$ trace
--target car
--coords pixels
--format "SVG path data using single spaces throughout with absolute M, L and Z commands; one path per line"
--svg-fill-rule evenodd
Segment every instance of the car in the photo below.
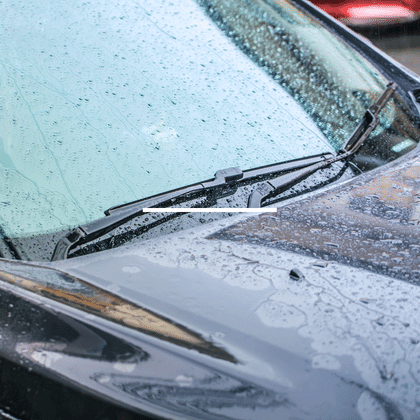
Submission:
M 351 1 L 335 0 L 331 1 L 319 0 L 313 0 L 313 3 L 330 15 L 348 25 L 356 27 L 365 27 L 386 26 L 417 21 L 420 16 L 420 2 L 416 0 L 382 0 L 378 1 L 358 0 Z
M 168 0 L 40 2 L 2 0 L 1 36 L 0 249 L 0 417 L 7 419 L 406 419 L 420 418 L 420 206 L 420 78 L 306 0 Z

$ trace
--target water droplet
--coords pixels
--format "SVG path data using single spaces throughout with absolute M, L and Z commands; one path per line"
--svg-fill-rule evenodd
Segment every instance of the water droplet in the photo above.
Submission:
M 180 387 L 187 387 L 192 386 L 193 382 L 194 381 L 192 377 L 190 377 L 183 375 L 178 375 L 175 380 Z
M 328 266 L 328 263 L 326 261 L 322 260 L 319 260 L 311 264 L 315 267 L 317 267 L 324 268 Z
M 133 266 L 124 266 L 122 267 L 122 271 L 128 273 L 133 274 L 137 273 L 141 271 L 140 267 L 132 265 Z
M 376 299 L 371 299 L 363 297 L 362 296 L 359 300 L 363 303 L 367 304 L 371 303 L 376 302 Z
M 114 369 L 124 373 L 129 373 L 133 371 L 135 369 L 136 365 L 135 363 L 120 363 L 118 362 L 113 365 L 113 367 Z
M 304 279 L 305 277 L 302 272 L 298 269 L 297 268 L 294 268 L 290 271 L 289 275 L 292 280 L 296 280 L 295 281 Z
M 108 375 L 102 375 L 97 378 L 97 381 L 102 384 L 109 382 L 111 379 L 112 378 Z
M 115 293 L 119 291 L 120 291 L 120 287 L 116 284 L 110 284 L 112 285 L 108 285 L 105 289 L 111 292 Z

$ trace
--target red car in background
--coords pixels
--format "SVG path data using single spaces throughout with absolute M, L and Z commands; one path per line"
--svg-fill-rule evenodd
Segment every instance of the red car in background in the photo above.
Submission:
M 313 0 L 313 3 L 337 19 L 350 26 L 367 26 L 390 25 L 414 21 L 420 18 L 420 1 L 414 0 L 375 0 L 371 1 L 367 0 Z

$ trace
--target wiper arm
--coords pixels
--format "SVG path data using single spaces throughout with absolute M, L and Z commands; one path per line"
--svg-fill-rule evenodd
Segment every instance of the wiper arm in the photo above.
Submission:
M 321 162 L 325 162 L 334 155 L 328 153 L 248 170 L 243 172 L 238 168 L 230 168 L 217 171 L 214 179 L 195 184 L 154 196 L 111 208 L 105 211 L 105 217 L 75 228 L 58 241 L 52 257 L 52 261 L 66 259 L 70 251 L 75 247 L 97 239 L 131 220 L 143 214 L 143 209 L 153 207 L 167 207 L 187 201 L 221 189 L 229 187 L 233 190 L 237 189 L 240 183 L 246 183 L 273 174 L 292 171 Z
M 379 123 L 379 115 L 397 88 L 397 83 L 390 83 L 377 101 L 366 110 L 364 117 L 337 155 L 333 156 L 325 161 L 316 163 L 312 165 L 275 178 L 265 182 L 255 189 L 248 198 L 248 208 L 259 208 L 264 200 L 272 196 L 277 195 L 291 188 L 319 170 L 339 161 L 347 159 L 358 151 L 362 144 L 369 136 Z

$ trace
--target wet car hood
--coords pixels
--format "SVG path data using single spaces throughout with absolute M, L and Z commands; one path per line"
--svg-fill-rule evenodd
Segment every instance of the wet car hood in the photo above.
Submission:
M 1 262 L 2 279 L 15 291 L 17 285 L 44 298 L 57 302 L 72 301 L 73 308 L 64 310 L 74 320 L 60 320 L 77 331 L 80 340 L 86 329 L 106 343 L 105 333 L 133 346 L 136 357 L 122 361 L 105 359 L 100 340 L 87 339 L 66 353 L 65 347 L 53 349 L 34 336 L 12 340 L 15 351 L 35 365 L 52 371 L 129 406 L 169 418 L 308 418 L 415 419 L 420 415 L 420 321 L 418 310 L 420 301 L 419 276 L 419 189 L 420 153 L 413 152 L 400 160 L 351 180 L 284 204 L 275 215 L 244 216 L 87 256 L 39 266 L 39 270 L 54 273 L 42 285 L 35 278 L 48 278 L 49 274 L 37 274 L 37 265 Z M 289 275 L 292 270 L 301 274 L 300 278 Z M 91 332 L 102 327 L 107 333 Z
M 214 238 L 253 243 L 296 252 L 330 261 L 335 261 L 356 267 L 402 279 L 418 284 L 420 277 L 419 263 L 420 243 L 420 230 L 418 226 L 420 222 L 420 163 L 418 157 L 411 160 L 389 167 L 387 171 L 379 176 L 373 173 L 353 181 L 344 186 L 280 208 L 276 216 L 263 216 L 242 222 L 211 235 Z

